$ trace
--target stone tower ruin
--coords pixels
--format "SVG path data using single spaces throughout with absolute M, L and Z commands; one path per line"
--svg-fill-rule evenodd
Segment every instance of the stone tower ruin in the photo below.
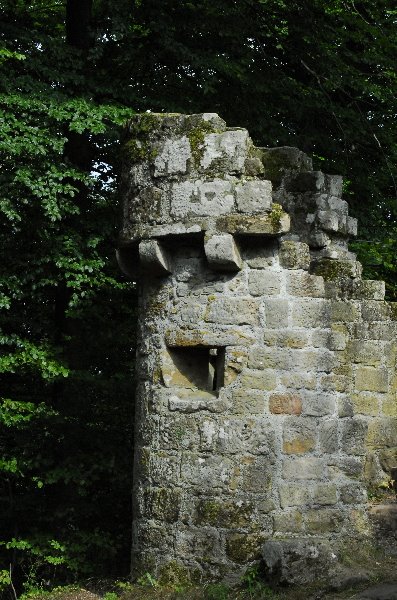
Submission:
M 349 216 L 347 203 L 342 198 L 342 178 L 312 170 L 311 160 L 296 148 L 255 148 L 246 129 L 230 128 L 216 115 L 142 114 L 131 118 L 124 147 L 123 220 L 119 250 L 120 267 L 139 284 L 139 318 L 134 475 L 133 555 L 135 573 L 148 571 L 158 577 L 185 575 L 192 578 L 235 580 L 255 561 L 263 561 L 269 574 L 276 574 L 281 581 L 306 581 L 325 574 L 340 557 L 342 548 L 358 539 L 364 544 L 375 536 L 379 511 L 369 505 L 368 493 L 381 482 L 397 477 L 396 307 L 384 301 L 384 282 L 361 279 L 361 265 L 347 247 L 348 237 L 356 235 L 356 220 Z

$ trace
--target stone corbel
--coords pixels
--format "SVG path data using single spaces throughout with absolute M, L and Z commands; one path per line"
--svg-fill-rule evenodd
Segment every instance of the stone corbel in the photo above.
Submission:
M 213 235 L 209 234 L 205 236 L 204 246 L 206 257 L 211 268 L 217 271 L 239 271 L 242 267 L 242 260 L 237 246 L 232 235 L 227 233 L 220 235 Z
M 163 277 L 169 275 L 171 271 L 170 261 L 166 251 L 162 246 L 159 241 L 155 239 L 143 240 L 139 243 L 139 257 L 142 270 L 147 274 L 154 276 Z

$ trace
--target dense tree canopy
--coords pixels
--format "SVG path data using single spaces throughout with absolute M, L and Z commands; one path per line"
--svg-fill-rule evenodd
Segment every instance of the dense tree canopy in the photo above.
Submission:
M 344 174 L 352 213 L 359 217 L 361 240 L 356 245 L 370 275 L 387 279 L 389 298 L 397 297 L 396 246 L 397 86 L 395 64 L 397 52 L 396 11 L 391 0 L 289 0 L 163 0 L 32 0 L 0 0 L 0 240 L 3 256 L 0 277 L 1 337 L 0 486 L 0 572 L 7 586 L 10 564 L 15 586 L 87 576 L 125 575 L 128 571 L 133 403 L 134 284 L 123 279 L 115 264 L 114 251 L 117 229 L 117 177 L 120 166 L 119 142 L 122 124 L 132 111 L 218 112 L 231 125 L 246 126 L 259 146 L 295 145 L 313 155 L 323 170 Z

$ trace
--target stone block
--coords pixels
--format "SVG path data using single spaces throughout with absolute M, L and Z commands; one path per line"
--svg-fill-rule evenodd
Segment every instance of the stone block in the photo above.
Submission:
M 142 269 L 150 275 L 159 276 L 167 276 L 171 271 L 170 261 L 165 250 L 157 240 L 142 240 L 139 245 L 139 256 Z
M 338 197 L 342 196 L 343 190 L 343 177 L 338 175 L 331 175 L 325 174 L 325 190 L 329 195 L 334 197 Z
M 322 390 L 328 391 L 347 392 L 351 387 L 351 383 L 350 378 L 343 375 L 328 374 L 321 377 L 320 382 L 320 386 Z
M 242 325 L 246 324 L 251 325 L 259 325 L 259 306 L 256 300 L 249 298 L 237 298 L 217 296 L 208 297 L 208 302 L 206 314 L 204 318 L 206 322 L 219 324 Z
M 217 172 L 221 171 L 226 172 L 240 174 L 244 172 L 247 155 L 250 142 L 249 136 L 247 131 L 243 129 L 227 130 L 222 133 L 209 133 L 204 137 L 202 156 L 200 160 L 200 170 Z
M 158 151 L 154 161 L 154 176 L 157 177 L 168 175 L 183 174 L 187 173 L 187 166 L 192 157 L 189 141 L 186 135 L 178 138 L 168 139 L 166 140 Z
M 272 186 L 270 181 L 264 180 L 243 180 L 237 184 L 235 189 L 236 193 L 236 202 L 238 211 L 245 213 L 261 213 L 270 211 L 272 206 Z
M 162 417 L 160 421 L 159 432 L 159 444 L 162 449 L 173 450 L 189 449 L 193 450 L 198 446 L 200 438 L 196 421 L 189 416 L 181 415 L 177 417 L 173 414 L 171 418 Z
M 359 393 L 351 395 L 351 403 L 353 408 L 354 414 L 363 415 L 368 415 L 375 416 L 379 414 L 380 410 L 380 399 L 378 395 L 370 393 L 364 392 Z
M 144 516 L 148 519 L 152 519 L 172 523 L 178 520 L 180 511 L 181 499 L 181 490 L 164 487 L 150 488 L 144 488 L 142 495 L 142 502 L 140 505 L 140 513 L 138 513 L 137 517 Z
M 323 276 L 325 281 L 337 281 L 343 278 L 354 278 L 361 277 L 362 269 L 361 265 L 359 262 L 352 260 L 341 259 L 325 257 L 315 261 L 311 268 L 315 274 Z
M 290 329 L 279 331 L 270 329 L 264 331 L 264 345 L 271 347 L 275 346 L 277 347 L 286 348 L 301 349 L 308 345 L 309 335 L 307 332 Z
M 148 479 L 150 479 L 153 486 L 163 487 L 166 480 L 168 485 L 175 485 L 179 482 L 180 460 L 178 456 L 171 455 L 162 451 L 152 452 L 147 448 L 141 448 L 136 458 L 137 471 L 139 474 L 139 479 L 142 481 Z
M 278 236 L 290 230 L 290 218 L 288 214 L 282 210 L 279 206 L 274 204 L 271 213 L 256 215 L 230 214 L 216 219 L 216 227 L 219 232 L 227 232 L 235 235 L 244 236 Z
M 310 390 L 317 388 L 317 375 L 313 374 L 295 372 L 287 371 L 286 373 L 282 373 L 280 377 L 280 381 L 282 385 L 293 390 L 299 390 L 303 389 Z
M 236 379 L 238 375 L 247 365 L 248 354 L 246 349 L 236 348 L 228 348 L 225 352 L 223 358 L 223 366 L 224 370 L 223 379 L 223 385 L 226 386 L 231 385 Z M 222 367 L 222 363 L 220 366 Z
M 349 216 L 347 218 L 346 227 L 345 231 L 348 236 L 356 237 L 357 235 L 358 227 L 358 223 L 357 219 Z
M 280 265 L 287 269 L 301 269 L 308 270 L 310 267 L 310 254 L 309 247 L 306 243 L 289 240 L 285 240 L 280 242 Z
M 382 398 L 381 406 L 382 414 L 386 416 L 393 417 L 397 417 L 397 398 L 395 394 L 393 394 Z
M 329 306 L 327 301 L 320 299 L 295 299 L 292 305 L 292 324 L 297 327 L 308 328 L 316 328 L 320 327 L 324 328 L 328 324 Z
M 279 489 L 280 502 L 281 508 L 287 508 L 293 506 L 303 506 L 309 503 L 311 499 L 309 490 L 307 485 L 295 484 L 280 484 Z
M 380 301 L 372 300 L 366 300 L 361 303 L 361 307 L 362 317 L 364 321 L 372 322 L 373 321 L 384 321 L 390 319 L 391 313 L 391 307 L 389 303 Z
M 244 326 L 240 327 L 232 327 L 228 326 L 220 327 L 215 325 L 211 327 L 192 329 L 188 327 L 168 327 L 165 332 L 165 341 L 169 347 L 198 347 L 196 346 L 209 347 L 244 346 L 251 346 L 257 342 L 255 335 L 252 329 Z
M 262 555 L 266 571 L 271 581 L 283 585 L 289 584 L 304 585 L 310 583 L 314 580 L 322 580 L 327 579 L 332 569 L 335 558 L 335 544 L 327 541 L 319 539 L 299 539 L 271 540 L 265 542 L 262 549 Z
M 334 414 L 336 411 L 336 401 L 335 394 L 328 394 L 324 392 L 313 392 L 307 391 L 302 394 L 302 414 L 305 416 L 317 416 L 315 417 L 330 415 Z
M 262 270 L 251 270 L 249 274 L 249 281 L 248 285 L 249 293 L 254 296 L 271 296 L 280 294 L 281 286 L 281 274 L 275 271 L 260 269 Z
M 250 243 L 244 244 L 244 238 L 242 238 L 242 251 L 244 260 L 251 269 L 266 269 L 269 267 L 275 266 L 278 262 L 278 241 L 273 239 L 260 239 L 259 243 L 255 244 Z
M 235 563 L 246 564 L 259 559 L 261 553 L 261 549 L 264 539 L 264 534 L 258 533 L 246 534 L 248 533 L 233 533 L 226 537 L 226 551 L 227 557 Z
M 239 489 L 245 492 L 251 492 L 265 494 L 271 490 L 273 468 L 269 461 L 268 457 L 246 455 L 239 458 L 238 465 L 238 470 L 240 474 L 240 480 Z
M 280 350 L 276 351 L 273 349 L 261 346 L 255 345 L 250 348 L 248 359 L 248 367 L 252 369 L 261 369 L 272 368 L 276 369 L 279 368 L 279 360 L 283 360 L 280 355 Z M 286 351 L 281 351 L 283 355 Z
M 228 234 L 221 235 L 214 235 L 206 238 L 205 241 L 204 246 L 206 257 L 211 268 L 218 271 L 239 271 L 242 267 L 242 261 L 239 251 L 232 235 Z
M 182 527 L 179 525 L 175 533 L 175 542 L 174 546 L 176 554 L 182 557 L 191 556 L 198 560 L 215 561 L 223 554 L 221 535 L 215 528 L 195 528 L 193 532 L 189 527 Z M 172 570 L 172 564 L 168 578 L 175 577 L 175 568 Z M 180 583 L 180 576 L 178 572 L 178 579 L 174 583 Z M 161 581 L 164 582 L 164 574 Z
M 340 322 L 344 323 L 351 322 L 356 322 L 360 317 L 360 311 L 357 302 L 341 301 L 335 300 L 331 300 L 330 305 L 330 315 L 332 322 Z
M 289 480 L 302 480 L 321 479 L 326 476 L 326 471 L 324 461 L 320 458 L 309 456 L 303 456 L 301 457 L 290 457 L 284 459 L 282 473 L 284 479 Z
M 322 421 L 319 427 L 319 448 L 323 453 L 332 454 L 338 451 L 338 424 L 336 418 L 331 420 L 326 420 Z
M 311 275 L 307 273 L 295 272 L 287 273 L 287 294 L 294 296 L 323 298 L 325 296 L 324 281 L 321 276 Z
M 287 418 L 283 424 L 283 444 L 282 449 L 285 454 L 303 454 L 312 451 L 316 445 L 317 432 L 316 434 L 317 424 L 315 420 L 304 418 Z
M 183 326 L 197 323 L 203 319 L 206 306 L 201 300 L 201 298 L 193 297 L 194 298 L 187 297 L 175 301 L 169 315 L 169 321 L 179 323 Z
M 325 177 L 323 173 L 319 171 L 309 171 L 295 174 L 286 178 L 285 185 L 287 191 L 296 192 L 317 192 L 321 190 L 324 186 L 325 181 Z
M 320 535 L 328 533 L 337 532 L 340 528 L 342 520 L 342 515 L 340 511 L 335 509 L 319 508 L 321 509 L 316 509 L 308 510 L 305 516 L 306 529 L 308 533 Z
M 316 220 L 320 228 L 327 232 L 337 232 L 339 228 L 338 214 L 333 211 L 329 210 L 326 211 L 320 210 L 316 212 Z
M 346 351 L 346 355 L 350 361 L 369 366 L 379 366 L 383 359 L 384 353 L 382 343 L 374 340 L 363 340 L 359 339 L 357 340 L 351 340 L 347 346 Z
M 372 448 L 382 448 L 380 449 L 397 447 L 397 418 L 388 418 L 385 417 L 377 419 L 372 419 L 368 424 L 368 430 L 366 440 L 367 445 Z
M 199 450 L 207 452 L 214 452 L 217 454 L 242 454 L 246 452 L 250 452 L 256 455 L 262 454 L 266 456 L 269 463 L 274 463 L 274 454 L 275 434 L 273 428 L 264 419 L 248 417 L 238 418 L 229 417 L 220 419 L 216 422 L 212 420 L 206 419 L 202 421 L 199 427 L 200 431 L 200 438 Z
M 277 384 L 277 380 L 276 375 L 274 371 L 270 369 L 263 370 L 259 370 L 245 369 L 242 373 L 240 377 L 240 384 L 243 389 L 250 389 L 268 391 L 274 390 Z
M 368 366 L 364 366 L 356 368 L 355 377 L 355 386 L 358 391 L 387 392 L 388 388 L 388 372 L 386 368 L 382 367 L 375 368 Z
M 143 520 L 135 521 L 133 525 L 133 536 L 135 540 L 138 540 L 140 551 L 145 550 L 151 552 L 158 548 L 161 548 L 162 544 L 171 542 L 171 537 L 168 528 L 153 521 L 147 520 Z
M 203 525 L 222 528 L 240 528 L 249 526 L 254 512 L 254 508 L 252 504 L 244 501 L 236 501 L 228 499 L 208 497 L 198 499 L 196 506 L 196 511 L 194 520 L 196 525 L 200 526 Z
M 345 504 L 361 504 L 367 502 L 367 493 L 364 487 L 359 483 L 350 483 L 345 485 L 340 488 L 340 497 L 341 501 Z
M 335 484 L 325 483 L 314 486 L 313 493 L 313 500 L 314 504 L 323 505 L 333 505 L 337 503 L 337 488 Z
M 275 514 L 273 518 L 273 528 L 275 534 L 284 533 L 282 534 L 291 533 L 295 534 L 302 532 L 303 524 L 302 511 L 298 510 L 285 510 L 281 513 Z
M 272 148 L 261 148 L 262 160 L 265 170 L 265 176 L 278 186 L 284 177 L 289 175 L 312 170 L 312 160 L 303 152 L 296 148 L 287 146 Z
M 182 458 L 182 462 L 180 468 L 180 481 L 184 482 L 184 485 L 197 487 L 202 492 L 213 493 L 214 489 L 223 490 L 227 490 L 233 479 L 233 463 L 229 458 L 221 456 L 205 455 L 187 452 L 185 452 Z
M 287 300 L 277 299 L 267 299 L 265 302 L 265 319 L 266 327 L 271 329 L 278 328 L 284 328 L 288 326 L 289 304 Z
M 225 399 L 216 397 L 213 393 L 197 390 L 188 390 L 183 393 L 182 390 L 178 390 L 178 395 L 174 394 L 170 395 L 168 402 L 168 407 L 171 412 L 191 413 L 195 413 L 199 411 L 207 411 L 211 413 L 222 413 L 227 409 L 229 404 Z
M 328 471 L 331 479 L 336 481 L 338 483 L 342 477 L 355 478 L 359 478 L 363 476 L 364 460 L 363 456 L 340 456 L 340 455 L 328 460 Z
M 265 406 L 264 395 L 258 390 L 247 390 L 239 388 L 233 391 L 231 411 L 235 414 L 263 414 Z
M 346 418 L 339 422 L 340 439 L 341 447 L 346 454 L 357 455 L 365 455 L 365 440 L 368 426 L 366 421 L 354 418 Z
M 202 216 L 212 216 L 216 217 L 222 214 L 226 214 L 233 211 L 234 203 L 234 193 L 232 182 L 228 180 L 220 179 L 214 179 L 210 181 L 201 180 L 174 182 L 171 188 L 170 213 L 174 218 L 186 219 L 187 217 Z
M 324 347 L 334 351 L 337 350 L 344 350 L 346 347 L 346 335 L 342 332 L 326 330 L 317 330 L 312 332 L 312 345 L 319 348 Z
M 298 394 L 286 393 L 275 393 L 270 395 L 269 402 L 269 411 L 273 414 L 287 414 L 300 415 L 302 411 L 302 402 L 301 398 Z

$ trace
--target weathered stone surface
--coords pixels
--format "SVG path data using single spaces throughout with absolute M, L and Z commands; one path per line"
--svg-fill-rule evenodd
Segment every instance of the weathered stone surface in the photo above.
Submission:
M 280 264 L 287 269 L 301 269 L 308 270 L 310 266 L 310 256 L 309 247 L 306 243 L 289 240 L 285 240 L 280 243 Z
M 213 269 L 221 271 L 237 271 L 241 269 L 242 265 L 241 257 L 239 251 L 232 235 L 228 234 L 224 234 L 222 235 L 214 235 L 207 238 L 204 245 L 205 252 L 208 262 Z
M 231 214 L 227 216 L 218 218 L 216 222 L 217 229 L 222 232 L 227 232 L 238 235 L 267 236 L 278 236 L 290 230 L 290 219 L 288 215 L 281 210 L 276 210 L 274 205 L 272 212 L 266 215 L 250 216 L 245 216 L 238 214 Z
M 187 136 L 183 136 L 179 138 L 166 140 L 163 146 L 155 158 L 154 163 L 155 170 L 154 173 L 155 176 L 160 176 L 176 174 L 186 174 L 188 161 L 192 158 L 190 145 Z
M 255 325 L 259 324 L 259 307 L 257 302 L 249 298 L 225 298 L 220 296 L 208 297 L 207 311 L 204 320 L 210 323 L 216 323 L 228 325 Z
M 171 271 L 170 263 L 166 253 L 157 240 L 143 240 L 139 245 L 139 256 L 143 269 L 150 275 L 158 275 L 163 276 L 168 275 Z
M 237 184 L 236 187 L 236 199 L 237 209 L 243 213 L 261 213 L 270 211 L 272 206 L 272 187 L 270 181 L 262 180 L 247 180 Z
M 198 115 L 140 115 L 131 119 L 126 150 L 124 220 L 119 251 L 121 267 L 133 279 L 140 277 L 136 378 L 137 382 L 134 475 L 134 517 L 133 538 L 134 574 L 148 571 L 168 582 L 198 578 L 237 580 L 262 556 L 270 576 L 282 583 L 306 583 L 318 579 L 351 577 L 339 563 L 351 540 L 365 538 L 369 548 L 387 536 L 390 549 L 396 543 L 394 508 L 374 508 L 366 519 L 372 493 L 394 478 L 397 468 L 397 328 L 397 307 L 384 301 L 384 284 L 361 279 L 362 268 L 348 248 L 348 237 L 355 234 L 356 221 L 349 216 L 340 177 L 312 171 L 311 160 L 295 148 L 257 149 L 244 129 L 231 129 L 215 114 Z
M 300 415 L 302 411 L 302 401 L 300 396 L 289 393 L 283 394 L 279 393 L 277 394 L 271 394 L 269 401 L 269 409 L 271 413 L 276 414 L 291 414 Z
M 303 296 L 323 298 L 325 294 L 323 278 L 315 275 L 311 275 L 307 273 L 296 272 L 287 273 L 286 287 L 287 293 L 293 296 Z
M 281 278 L 280 273 L 273 271 L 260 269 L 262 270 L 252 270 L 249 275 L 249 279 L 248 288 L 251 295 L 256 296 L 263 296 L 276 295 L 280 294 L 281 286 Z
M 233 186 L 231 182 L 220 179 L 216 179 L 212 181 L 197 180 L 193 182 L 189 181 L 185 181 L 178 183 L 174 183 L 171 190 L 171 203 L 170 214 L 175 218 L 197 216 L 216 216 L 229 213 L 234 208 L 234 203 Z

